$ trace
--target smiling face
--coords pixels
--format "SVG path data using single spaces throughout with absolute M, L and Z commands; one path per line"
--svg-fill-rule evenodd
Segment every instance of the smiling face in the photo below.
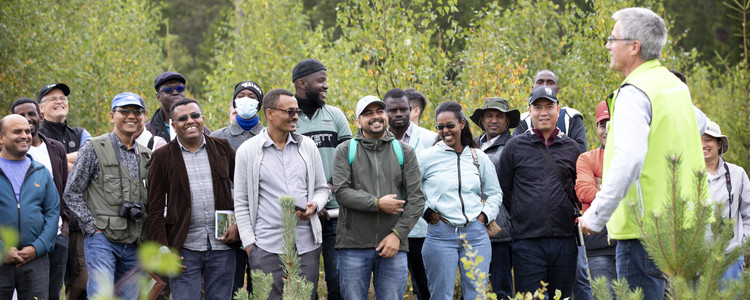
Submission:
M 363 134 L 366 139 L 378 139 L 383 137 L 387 126 L 388 118 L 384 108 L 380 105 L 376 103 L 372 103 L 366 107 L 355 121 L 356 126 L 361 129 Z
M 110 122 L 115 124 L 115 131 L 118 136 L 130 136 L 136 134 L 142 129 L 144 120 L 143 114 L 143 110 L 140 106 L 134 105 L 128 105 L 120 107 L 115 107 L 113 111 L 110 114 Z M 137 116 L 135 111 L 141 111 L 141 114 Z
M 38 133 L 38 127 L 41 119 L 36 106 L 32 103 L 22 103 L 24 104 L 17 105 L 14 109 L 12 113 L 17 114 L 23 116 L 27 120 L 31 127 L 32 136 L 36 136 Z
M 52 122 L 60 123 L 64 122 L 67 116 L 69 111 L 67 98 L 64 94 L 62 90 L 58 89 L 54 89 L 43 97 L 40 102 L 40 108 L 43 118 Z
M 388 116 L 389 124 L 390 128 L 401 130 L 405 130 L 410 124 L 410 109 L 408 97 L 404 96 L 400 98 L 392 98 L 390 97 L 385 99 L 387 106 L 386 112 Z
M 605 119 L 597 123 L 597 136 L 601 144 L 601 145 L 606 146 L 607 130 L 607 124 L 609 121 L 609 119 Z
M 304 82 L 305 93 L 305 97 L 309 100 L 321 103 L 325 103 L 326 93 L 328 88 L 327 79 L 327 74 L 325 70 L 323 70 L 310 74 L 302 78 Z
M 463 120 L 459 121 L 454 112 L 450 111 L 442 111 L 436 118 L 436 128 L 442 128 L 437 130 L 442 141 L 448 146 L 452 148 L 457 152 L 461 152 L 463 148 L 461 141 L 461 131 L 465 125 L 465 121 Z
M 481 121 L 487 135 L 488 140 L 493 138 L 501 134 L 507 130 L 509 120 L 506 113 L 495 109 L 488 109 L 484 111 L 482 116 Z
M 182 143 L 193 145 L 201 142 L 203 138 L 204 122 L 202 111 L 197 103 L 189 103 L 175 107 L 172 116 L 173 126 L 177 136 Z
M 560 108 L 557 103 L 545 98 L 541 98 L 534 101 L 529 107 L 529 111 L 534 127 L 544 133 L 551 133 L 556 127 Z
M 721 149 L 720 141 L 716 138 L 707 134 L 703 134 L 701 138 L 702 138 L 702 143 L 703 155 L 706 162 L 712 161 L 716 160 L 719 156 L 719 152 Z
M 10 160 L 18 161 L 23 159 L 31 146 L 31 128 L 28 122 L 24 117 L 17 115 L 10 115 L 3 118 L 2 127 L 0 130 L 0 144 L 2 147 L 2 152 L 0 152 L 0 157 Z

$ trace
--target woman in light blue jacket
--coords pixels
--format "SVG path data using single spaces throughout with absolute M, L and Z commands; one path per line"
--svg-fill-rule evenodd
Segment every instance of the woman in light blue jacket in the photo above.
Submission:
M 486 275 L 488 271 L 492 252 L 489 237 L 484 225 L 496 218 L 502 199 L 502 194 L 494 167 L 488 156 L 476 147 L 460 104 L 452 101 L 440 103 L 435 112 L 439 141 L 434 146 L 419 153 L 418 157 L 426 203 L 424 217 L 429 224 L 422 252 L 431 299 L 452 299 L 456 269 L 461 259 L 467 256 L 467 250 L 463 245 L 464 238 L 482 259 L 478 266 L 479 270 Z M 478 294 L 477 289 L 488 289 L 486 277 L 471 279 L 466 276 L 466 270 L 461 269 L 461 283 L 464 299 L 475 299 Z M 483 193 L 487 202 L 481 201 Z

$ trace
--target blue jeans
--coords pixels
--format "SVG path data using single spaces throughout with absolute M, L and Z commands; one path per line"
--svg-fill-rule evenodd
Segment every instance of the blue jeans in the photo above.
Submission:
M 411 275 L 413 291 L 418 300 L 429 300 L 430 297 L 424 265 L 421 252 L 422 252 L 422 248 L 425 238 L 408 238 L 409 246 L 409 251 L 407 256 L 409 271 Z
M 341 296 L 339 282 L 340 283 L 337 265 L 337 252 L 335 248 L 337 225 L 338 218 L 331 218 L 329 221 L 321 220 L 322 226 L 323 241 L 322 246 L 322 254 L 324 265 L 325 280 L 327 287 L 327 300 L 342 300 Z
M 573 296 L 573 288 L 575 283 L 578 252 L 575 237 L 567 238 L 540 238 L 515 240 L 512 244 L 512 250 L 515 280 L 515 291 L 523 293 L 534 292 L 541 287 L 540 281 L 548 282 L 547 290 L 549 295 L 554 295 L 556 290 L 560 290 L 563 298 Z
M 578 246 L 578 251 L 576 271 L 576 281 L 573 290 L 574 295 L 573 299 L 578 300 L 589 300 L 593 299 L 592 293 L 592 289 L 590 284 L 589 267 L 586 256 L 586 251 L 584 246 Z
M 616 263 L 616 259 L 614 255 L 605 255 L 603 256 L 589 256 L 588 261 L 591 278 L 592 280 L 596 280 L 600 277 L 605 277 L 609 285 L 610 292 L 614 293 L 612 286 L 613 281 L 617 280 Z
M 513 291 L 512 264 L 512 253 L 511 242 L 492 242 L 492 257 L 489 268 L 489 279 L 491 283 L 493 292 L 496 294 L 498 299 L 506 299 L 514 295 Z
M 370 275 L 372 272 L 374 289 L 376 299 L 383 299 L 398 300 L 403 299 L 407 283 L 408 277 L 407 257 L 406 252 L 400 251 L 393 258 L 386 258 L 380 257 L 378 252 L 373 249 L 338 249 L 338 271 L 340 278 L 341 295 L 344 299 L 351 300 L 363 300 L 368 299 L 368 292 L 370 285 Z
M 65 274 L 68 256 L 68 237 L 61 234 L 58 234 L 56 238 L 55 246 L 53 252 L 49 253 L 49 266 L 50 270 L 49 287 L 49 300 L 55 300 L 59 299 Z
M 225 250 L 193 251 L 184 248 L 180 250 L 180 254 L 183 258 L 182 264 L 186 267 L 185 271 L 176 277 L 170 279 L 170 283 L 173 299 L 196 299 L 200 298 L 202 280 L 205 287 L 205 300 L 216 299 L 231 299 L 236 259 L 235 249 Z
M 743 256 L 740 256 L 738 260 L 734 263 L 730 265 L 726 272 L 724 274 L 721 279 L 723 281 L 741 280 L 744 272 L 743 268 L 744 258 Z M 726 283 L 722 283 L 722 287 L 724 287 Z
M 117 293 L 117 296 L 124 299 L 137 299 L 139 293 L 139 289 L 136 276 L 128 277 L 126 282 L 119 282 L 130 271 L 137 267 L 136 244 L 124 244 L 111 242 L 103 233 L 99 232 L 92 235 L 87 234 L 84 243 L 84 249 L 89 277 L 87 284 L 87 293 L 90 298 L 96 295 L 101 291 L 107 291 L 109 286 L 114 289 L 115 282 L 122 287 Z M 102 295 L 108 297 L 112 295 Z
M 435 225 L 429 224 L 422 250 L 422 254 L 425 267 L 431 299 L 453 299 L 453 294 L 457 267 L 461 267 L 461 285 L 464 299 L 477 299 L 477 284 L 482 284 L 487 289 L 487 277 L 478 282 L 467 277 L 460 260 L 462 258 L 467 257 L 467 251 L 463 246 L 460 236 L 464 234 L 466 239 L 478 256 L 484 257 L 478 266 L 479 270 L 487 275 L 492 257 L 492 251 L 489 237 L 483 224 L 475 221 L 464 227 L 455 227 L 442 221 Z
M 616 249 L 616 261 L 618 278 L 625 278 L 631 289 L 638 287 L 642 288 L 644 293 L 644 299 L 650 300 L 655 299 L 664 299 L 665 287 L 666 281 L 662 273 L 656 266 L 652 259 L 648 258 L 648 254 L 638 239 L 631 239 L 629 240 L 619 240 Z

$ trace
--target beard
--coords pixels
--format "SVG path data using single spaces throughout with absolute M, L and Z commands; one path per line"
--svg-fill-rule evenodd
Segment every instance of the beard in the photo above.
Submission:
M 309 100 L 312 101 L 322 107 L 325 103 L 325 101 L 320 98 L 320 90 L 315 91 L 311 90 L 307 90 L 305 93 L 305 97 Z

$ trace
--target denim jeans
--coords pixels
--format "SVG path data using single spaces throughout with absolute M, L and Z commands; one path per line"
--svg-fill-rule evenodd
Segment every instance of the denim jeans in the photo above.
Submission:
M 232 294 L 244 286 L 245 282 L 246 275 L 247 277 L 247 290 L 249 294 L 252 294 L 252 289 L 251 270 L 247 253 L 244 248 L 233 249 L 236 257 L 233 287 L 232 290 Z
M 205 287 L 205 299 L 208 300 L 214 299 L 219 300 L 231 299 L 236 259 L 235 249 L 223 250 L 193 251 L 184 248 L 180 250 L 180 255 L 183 259 L 182 263 L 186 268 L 181 274 L 176 277 L 170 278 L 170 283 L 173 299 L 199 299 L 201 294 L 201 282 Z
M 498 299 L 505 299 L 514 295 L 513 291 L 512 264 L 512 253 L 511 242 L 491 242 L 492 252 L 492 257 L 489 268 L 489 280 L 492 286 L 492 290 L 496 294 Z
M 137 278 L 129 277 L 127 282 L 119 282 L 130 271 L 137 267 L 136 244 L 124 244 L 111 242 L 103 233 L 99 232 L 92 235 L 87 235 L 84 241 L 84 248 L 89 278 L 87 285 L 87 291 L 89 298 L 94 297 L 99 292 L 114 290 L 115 283 L 122 286 L 121 290 L 116 292 L 119 297 L 125 299 L 137 299 L 139 292 L 139 288 L 137 284 Z M 108 297 L 112 295 L 102 295 Z
M 425 238 L 408 238 L 409 244 L 409 252 L 407 253 L 408 267 L 411 275 L 413 291 L 418 300 L 429 300 L 430 297 L 424 265 L 421 252 Z
M 610 291 L 613 292 L 612 283 L 617 279 L 616 264 L 616 257 L 613 255 L 605 255 L 603 256 L 589 256 L 588 261 L 591 278 L 593 280 L 595 280 L 602 276 L 606 278 L 606 279 L 609 284 Z
M 642 288 L 644 293 L 644 298 L 649 300 L 656 299 L 660 300 L 664 298 L 665 288 L 666 281 L 662 273 L 656 266 L 652 259 L 649 258 L 647 253 L 638 239 L 631 239 L 629 240 L 619 240 L 616 249 L 616 261 L 618 278 L 625 278 L 631 289 L 638 287 Z
M 403 299 L 407 283 L 408 277 L 407 257 L 406 252 L 400 251 L 392 258 L 386 258 L 380 257 L 378 252 L 373 249 L 339 249 L 337 265 L 340 278 L 340 287 L 341 295 L 344 299 L 351 300 L 363 300 L 368 299 L 368 292 L 370 285 L 371 272 L 372 273 L 374 290 L 376 299 L 383 299 L 398 300 Z
M 49 300 L 55 300 L 59 299 L 65 274 L 68 256 L 68 236 L 60 234 L 56 236 L 55 246 L 53 252 L 49 253 L 49 267 L 50 271 L 49 278 Z
M 464 299 L 477 299 L 477 285 L 481 284 L 487 287 L 487 278 L 477 282 L 467 277 L 460 260 L 462 258 L 467 257 L 467 251 L 464 247 L 460 236 L 465 234 L 466 239 L 478 256 L 484 257 L 478 266 L 479 270 L 487 275 L 492 257 L 492 251 L 489 237 L 483 224 L 475 221 L 464 227 L 455 227 L 442 221 L 435 225 L 429 224 L 422 252 L 431 299 L 453 299 L 453 294 L 457 267 L 460 268 L 462 290 Z
M 576 281 L 573 290 L 574 295 L 573 299 L 578 300 L 589 300 L 593 299 L 591 286 L 590 282 L 589 267 L 587 260 L 585 246 L 578 246 L 578 250 L 576 272 Z
M 740 256 L 738 260 L 731 264 L 727 270 L 724 274 L 721 279 L 723 281 L 742 280 L 744 269 L 743 270 L 744 257 Z M 724 287 L 725 283 L 722 283 L 722 287 Z
M 322 254 L 324 265 L 325 280 L 327 287 L 327 300 L 342 300 L 339 283 L 340 283 L 337 265 L 337 251 L 335 248 L 337 225 L 338 218 L 331 218 L 329 221 L 321 220 L 322 226 L 323 241 L 322 246 Z
M 563 298 L 573 296 L 573 288 L 575 283 L 578 252 L 575 237 L 561 238 L 552 237 L 548 238 L 522 239 L 513 241 L 512 246 L 513 261 L 515 280 L 515 291 L 523 293 L 530 292 L 532 293 L 541 287 L 540 281 L 548 282 L 547 290 L 549 295 L 554 295 L 556 290 L 560 290 Z

